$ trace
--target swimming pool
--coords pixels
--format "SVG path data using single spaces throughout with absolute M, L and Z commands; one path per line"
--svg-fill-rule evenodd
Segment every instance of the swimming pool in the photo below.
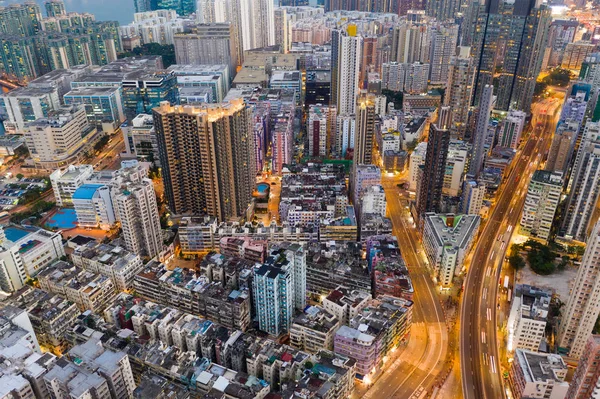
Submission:
M 267 193 L 270 189 L 270 187 L 268 183 L 261 183 L 257 184 L 257 192 L 263 195 Z

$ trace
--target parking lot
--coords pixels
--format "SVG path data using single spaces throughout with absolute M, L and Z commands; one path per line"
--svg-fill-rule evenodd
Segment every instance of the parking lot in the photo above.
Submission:
M 46 186 L 44 179 L 28 178 L 23 178 L 19 180 L 15 178 L 5 178 L 3 175 L 0 181 L 0 209 L 4 210 L 8 210 L 14 207 L 25 193 L 36 188 L 43 190 Z

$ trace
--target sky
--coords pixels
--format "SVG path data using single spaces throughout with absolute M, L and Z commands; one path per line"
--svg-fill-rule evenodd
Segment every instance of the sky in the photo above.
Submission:
M 133 19 L 134 8 L 133 4 L 133 0 L 64 0 L 67 12 L 88 12 L 94 14 L 97 21 L 110 20 L 116 20 L 122 25 L 131 23 Z M 0 6 L 15 3 L 21 3 L 24 1 L 16 0 L 0 0 Z M 45 15 L 44 0 L 36 0 L 40 5 L 44 17 Z

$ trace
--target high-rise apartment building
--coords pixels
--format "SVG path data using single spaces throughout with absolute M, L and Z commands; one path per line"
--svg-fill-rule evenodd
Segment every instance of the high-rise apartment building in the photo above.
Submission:
M 303 310 L 306 303 L 306 255 L 303 248 L 297 244 L 284 243 L 275 247 L 264 264 L 254 270 L 253 287 L 254 303 L 259 324 L 259 328 L 273 336 L 278 336 L 290 330 L 293 317 L 294 309 Z
M 44 2 L 44 6 L 48 17 L 57 17 L 62 15 L 66 15 L 66 11 L 64 1 L 62 0 L 48 0 Z
M 266 47 L 276 44 L 275 41 L 274 2 L 266 0 L 236 0 L 231 2 L 231 8 L 230 13 L 232 16 L 231 20 L 236 28 L 240 50 L 243 51 Z
M 508 334 L 507 339 L 507 347 L 508 351 L 513 351 L 517 349 L 523 349 L 535 352 L 540 351 L 540 346 L 544 338 L 548 314 L 550 309 L 551 293 L 528 285 L 515 285 L 515 293 L 512 303 L 507 325 Z
M 439 213 L 441 210 L 440 204 L 443 188 L 447 156 L 449 147 L 450 137 L 450 132 L 446 129 L 440 129 L 436 124 L 432 124 L 430 128 L 429 137 L 427 144 L 427 150 L 425 160 L 423 167 L 423 178 L 419 185 L 419 192 L 417 193 L 416 206 L 417 213 L 421 219 L 427 212 L 434 212 Z
M 355 165 L 362 164 L 373 164 L 373 143 L 375 131 L 375 121 L 376 117 L 375 106 L 375 95 L 365 93 L 361 93 L 358 99 L 358 103 L 356 111 L 356 126 L 354 150 L 354 156 L 353 161 Z
M 510 3 L 497 0 L 484 2 L 474 2 L 467 26 L 471 30 L 467 34 L 473 38 L 472 53 L 476 62 L 476 72 L 473 105 L 478 105 L 487 85 L 492 85 L 494 76 L 500 71 L 497 93 L 498 98 L 496 108 L 502 110 L 514 109 L 528 111 L 531 103 L 536 78 L 540 72 L 547 39 L 548 27 L 550 23 L 550 9 L 545 5 L 536 6 L 533 0 L 520 0 Z M 502 52 L 497 46 L 507 43 Z
M 198 24 L 193 27 L 190 33 L 184 33 L 176 34 L 174 38 L 175 54 L 177 64 L 182 65 L 193 64 L 198 65 L 221 64 L 227 64 L 230 68 L 230 76 L 234 76 L 235 69 L 239 63 L 236 37 L 236 33 L 233 25 L 229 23 L 213 23 L 211 24 Z
M 557 207 L 559 203 L 563 185 L 562 172 L 551 172 L 537 169 L 534 173 L 529 184 L 521 219 L 521 231 L 526 235 L 535 237 L 542 240 L 548 240 Z
M 580 358 L 584 353 L 586 344 L 591 335 L 594 326 L 600 312 L 600 221 L 594 227 L 588 239 L 586 248 L 567 302 L 559 328 L 557 342 L 558 347 L 565 351 L 572 358 Z
M 359 77 L 362 46 L 362 37 L 356 35 L 356 26 L 350 24 L 346 30 L 333 30 L 332 33 L 331 92 L 331 102 L 337 106 L 338 115 L 351 115 L 355 113 L 356 105 L 356 99 L 358 95 L 359 86 Z
M 518 147 L 524 127 L 527 114 L 524 111 L 510 110 L 507 116 L 502 122 L 502 126 L 499 133 L 498 141 L 498 145 L 504 147 L 509 147 L 515 149 Z
M 480 98 L 478 113 L 473 140 L 473 146 L 472 157 L 470 165 L 469 173 L 477 177 L 483 167 L 486 150 L 486 140 L 488 136 L 488 128 L 490 116 L 494 103 L 493 86 L 489 85 L 486 85 Z
M 563 222 L 562 229 L 562 234 L 582 241 L 586 239 L 587 233 L 596 205 L 600 191 L 600 142 L 597 141 L 589 142 L 582 140 L 573 171 L 570 185 L 571 185 Z
M 426 63 L 414 62 L 416 63 L 408 64 L 404 84 L 404 91 L 411 94 L 419 94 L 427 92 L 428 82 L 428 78 L 430 69 L 430 65 Z
M 403 63 L 394 62 L 382 63 L 382 88 L 393 91 L 404 91 L 405 77 L 406 73 L 407 65 Z
M 427 15 L 432 17 L 439 21 L 453 21 L 456 15 L 461 9 L 461 2 L 456 0 L 431 0 L 427 1 L 425 10 Z
M 579 360 L 577 367 L 573 376 L 567 393 L 564 399 L 580 399 L 597 398 L 600 393 L 600 335 L 592 335 L 587 342 L 582 356 Z
M 404 23 L 396 25 L 391 33 L 392 37 L 390 60 L 400 63 L 406 63 L 411 64 L 417 62 L 428 63 L 430 54 L 430 40 L 428 24 L 418 23 Z
M 449 68 L 447 86 L 444 101 L 444 105 L 451 107 L 450 126 L 451 133 L 458 138 L 464 137 L 465 132 L 467 125 L 473 89 L 473 80 L 474 76 L 473 63 L 473 58 L 469 55 L 470 47 L 459 47 L 457 51 L 457 55 L 451 58 Z
M 255 185 L 256 161 L 251 111 L 244 103 L 242 99 L 235 99 L 228 103 L 212 104 L 191 107 L 173 106 L 165 102 L 153 111 L 166 196 L 172 212 L 176 214 L 211 215 L 222 221 L 242 215 L 246 211 Z
M 309 109 L 307 128 L 308 148 L 306 155 L 313 157 L 324 157 L 330 154 L 332 143 L 336 125 L 335 121 L 336 113 L 335 107 L 330 107 L 319 105 L 311 105 Z
M 579 126 L 572 123 L 567 122 L 565 123 L 559 123 L 553 138 L 545 168 L 547 170 L 561 172 L 566 176 L 574 150 L 578 134 Z
M 486 187 L 484 183 L 478 182 L 476 180 L 467 178 L 464 182 L 463 187 L 461 205 L 461 212 L 468 215 L 479 215 L 480 212 L 483 205 L 483 202 L 486 190 Z
M 152 181 L 146 177 L 148 171 L 135 161 L 124 162 L 123 167 L 116 174 L 111 189 L 113 204 L 116 217 L 121 222 L 122 234 L 127 249 L 135 254 L 143 257 L 154 258 L 163 250 L 163 240 L 155 191 Z
M 455 53 L 458 40 L 459 25 L 455 24 L 448 24 L 438 24 L 433 26 L 431 30 L 430 61 L 430 74 L 429 76 L 430 84 L 447 84 L 450 62 Z

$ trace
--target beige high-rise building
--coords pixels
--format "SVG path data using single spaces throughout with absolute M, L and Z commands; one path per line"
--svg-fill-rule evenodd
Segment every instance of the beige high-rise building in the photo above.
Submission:
M 167 102 L 162 102 L 153 112 L 166 195 L 171 211 L 176 214 L 207 215 L 213 216 L 222 221 L 240 216 L 247 210 L 255 184 L 255 142 L 252 125 L 251 111 L 241 98 L 218 104 L 204 104 L 197 106 L 172 106 Z
M 549 171 L 556 171 L 561 172 L 566 175 L 570 164 L 575 146 L 579 128 L 579 125 L 570 121 L 566 121 L 557 127 L 550 149 L 545 169 Z
M 444 105 L 451 107 L 451 117 L 450 130 L 454 137 L 462 138 L 466 130 L 469 112 L 469 105 L 471 102 L 473 91 L 473 82 L 474 78 L 473 59 L 469 56 L 470 47 L 458 47 L 458 56 L 451 58 L 448 74 L 448 81 L 445 98 Z
M 356 109 L 356 127 L 354 151 L 354 164 L 373 164 L 373 144 L 375 128 L 375 95 L 362 92 L 358 98 Z
M 230 66 L 230 73 L 232 77 L 239 62 L 239 45 L 237 41 L 237 36 L 234 25 L 229 23 L 211 23 L 209 24 L 195 24 L 190 33 L 179 33 L 174 36 L 175 55 L 177 64 L 182 65 L 186 65 L 225 64 Z
M 562 312 L 563 316 L 562 321 L 559 327 L 558 346 L 566 351 L 571 358 L 578 358 L 582 356 L 586 344 L 592 332 L 600 311 L 600 221 L 594 227 L 592 232 L 588 239 L 586 249 L 574 283 L 572 287 L 566 309 Z

